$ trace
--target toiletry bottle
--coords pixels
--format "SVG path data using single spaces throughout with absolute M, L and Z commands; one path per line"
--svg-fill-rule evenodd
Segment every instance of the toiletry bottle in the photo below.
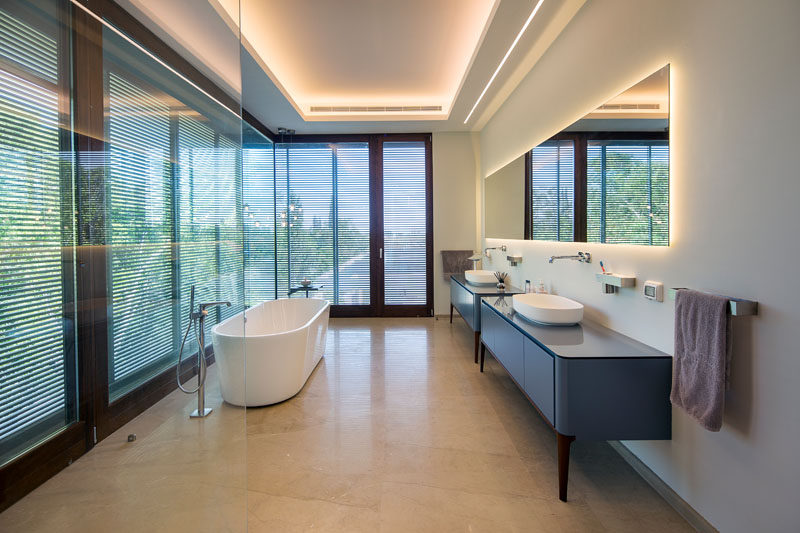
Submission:
M 525 293 L 530 293 L 531 291 L 531 284 L 530 280 L 526 280 L 525 283 L 525 287 L 524 289 Z
M 537 280 L 536 283 L 535 292 L 541 294 L 545 294 L 547 293 L 544 282 L 541 280 Z

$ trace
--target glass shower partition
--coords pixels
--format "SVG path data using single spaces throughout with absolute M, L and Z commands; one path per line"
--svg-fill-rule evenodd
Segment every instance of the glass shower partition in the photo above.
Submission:
M 240 96 L 238 2 L 192 3 L 193 13 L 166 26 L 131 3 L 55 0 L 7 0 L 0 8 L 0 333 L 0 530 L 105 530 L 135 527 L 155 530 L 246 531 L 246 410 L 223 402 L 219 377 L 221 351 L 215 354 L 212 328 L 230 319 L 228 356 L 244 358 L 246 208 Z M 207 418 L 188 418 L 197 407 L 197 395 L 177 391 L 177 377 L 189 391 L 198 387 L 199 354 L 206 360 L 205 405 L 214 409 Z M 209 306 L 203 315 L 205 342 L 198 346 L 198 303 L 222 301 L 232 304 Z M 268 296 L 275 292 L 266 272 L 252 279 Z M 226 381 L 244 390 L 244 369 Z M 186 42 L 207 43 L 208 54 Z M 184 340 L 181 366 L 176 364 Z

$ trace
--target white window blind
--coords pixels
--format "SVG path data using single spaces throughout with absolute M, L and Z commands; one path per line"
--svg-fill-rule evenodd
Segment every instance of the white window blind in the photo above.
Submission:
M 180 313 L 181 331 L 188 325 L 190 286 L 196 285 L 196 302 L 227 300 L 235 304 L 229 308 L 214 308 L 206 319 L 206 342 L 211 343 L 210 327 L 241 310 L 243 274 L 243 259 L 241 229 L 238 221 L 241 189 L 235 143 L 222 136 L 218 136 L 208 124 L 188 115 L 180 114 L 178 118 L 177 139 L 178 169 L 178 284 L 181 304 Z
M 335 179 L 336 239 L 336 303 L 342 305 L 368 305 L 370 301 L 370 225 L 369 152 L 367 143 L 345 143 L 334 146 Z
M 262 145 L 243 148 L 243 180 L 245 268 L 245 301 L 249 307 L 267 300 L 276 299 L 275 227 L 274 146 L 266 143 Z
M 574 142 L 570 140 L 556 140 L 543 142 L 531 151 L 530 199 L 531 203 L 530 217 L 531 238 L 535 240 L 574 241 Z
M 370 300 L 369 235 L 369 151 L 367 143 L 337 143 L 333 144 L 280 144 L 276 146 L 276 170 L 278 178 L 276 209 L 276 230 L 278 234 L 278 295 L 282 297 L 290 288 L 306 277 L 322 288 L 315 296 L 321 296 L 338 305 L 368 305 Z
M 62 179 L 71 184 L 67 165 L 62 176 L 60 168 L 59 115 L 57 84 L 58 48 L 55 36 L 41 31 L 0 8 L 0 196 L 3 200 L 0 204 L 0 465 L 74 420 L 75 388 L 69 381 L 68 365 L 75 369 L 74 309 L 66 309 L 65 305 L 72 282 L 64 265 L 73 251 L 70 224 L 73 206 L 69 195 L 62 199 Z
M 388 305 L 425 305 L 427 300 L 427 227 L 426 160 L 425 142 L 383 142 L 383 203 L 384 225 L 384 278 L 385 282 L 384 303 Z
M 173 313 L 172 233 L 173 229 L 171 204 L 173 200 L 170 164 L 170 107 L 150 92 L 111 70 L 107 75 L 108 97 L 107 129 L 109 158 L 107 182 L 107 237 L 110 251 L 109 284 L 111 311 L 109 366 L 109 386 L 112 400 L 149 379 L 155 373 L 170 365 L 174 346 Z

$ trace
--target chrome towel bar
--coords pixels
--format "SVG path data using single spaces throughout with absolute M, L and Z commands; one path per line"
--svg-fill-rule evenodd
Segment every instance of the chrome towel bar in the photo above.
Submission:
M 728 311 L 731 316 L 754 316 L 758 314 L 758 302 L 750 300 L 725 296 L 724 297 L 729 299 Z M 684 287 L 679 287 L 677 288 L 670 288 L 668 291 L 669 298 L 674 300 L 676 295 L 677 291 L 687 289 Z

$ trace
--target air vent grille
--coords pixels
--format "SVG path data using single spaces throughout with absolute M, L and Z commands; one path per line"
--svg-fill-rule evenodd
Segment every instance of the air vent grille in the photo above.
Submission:
M 397 112 L 442 112 L 442 106 L 438 105 L 432 105 L 430 106 L 311 106 L 309 110 L 313 113 L 374 113 Z
M 597 109 L 602 110 L 657 110 L 661 108 L 660 104 L 655 103 L 653 104 L 606 104 L 602 105 Z

